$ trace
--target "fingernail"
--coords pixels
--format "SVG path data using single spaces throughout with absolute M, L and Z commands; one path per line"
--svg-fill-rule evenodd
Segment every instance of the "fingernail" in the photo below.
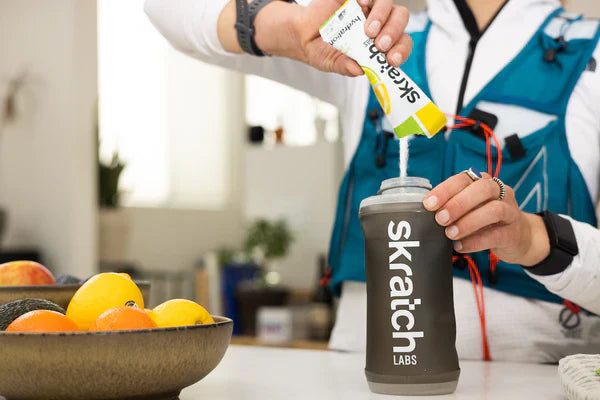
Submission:
M 393 64 L 399 66 L 402 62 L 403 57 L 402 56 L 400 53 L 395 53 L 391 55 L 391 60 Z
M 390 36 L 386 35 L 385 35 L 381 37 L 379 41 L 379 46 L 382 51 L 387 51 L 391 46 L 392 40 Z
M 349 71 L 355 76 L 358 76 L 363 74 L 364 73 L 361 67 L 357 64 L 353 62 L 349 67 Z
M 463 246 L 461 241 L 456 241 L 454 245 L 455 250 L 459 251 L 462 250 Z
M 448 222 L 450 217 L 448 211 L 446 210 L 442 210 L 436 214 L 436 219 L 439 224 L 444 224 Z
M 438 200 L 436 196 L 430 196 L 423 201 L 423 203 L 426 209 L 432 209 L 438 204 Z
M 457 236 L 458 234 L 458 228 L 454 225 L 446 229 L 446 234 L 449 238 L 453 238 Z
M 368 29 L 369 33 L 374 36 L 378 34 L 381 27 L 381 23 L 377 20 L 375 20 L 369 25 Z

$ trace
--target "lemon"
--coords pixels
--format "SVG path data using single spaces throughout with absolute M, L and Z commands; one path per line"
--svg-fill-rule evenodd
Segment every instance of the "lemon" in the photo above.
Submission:
M 380 104 L 386 116 L 391 112 L 391 103 L 389 95 L 387 88 L 375 71 L 369 67 L 361 66 L 367 77 Z
M 71 319 L 83 330 L 87 330 L 101 313 L 109 309 L 132 304 L 133 301 L 139 308 L 144 309 L 144 301 L 140 290 L 127 274 L 115 273 L 102 273 L 96 275 L 91 278 L 79 288 L 72 298 L 68 306 L 66 314 Z
M 379 82 L 380 82 L 380 79 L 378 75 L 374 70 L 370 68 L 365 66 L 361 66 L 371 85 L 374 86 Z
M 174 299 L 165 302 L 155 307 L 149 314 L 159 328 L 172 327 L 200 324 L 205 324 L 214 323 L 213 319 L 207 311 L 201 306 L 193 301 L 182 299 Z
M 156 323 L 155 318 L 154 311 L 151 309 L 149 309 L 145 308 L 144 311 L 149 315 L 152 320 Z

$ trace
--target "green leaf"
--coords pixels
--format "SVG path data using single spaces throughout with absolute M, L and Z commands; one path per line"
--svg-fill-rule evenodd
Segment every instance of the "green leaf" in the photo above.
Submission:
M 285 257 L 294 238 L 285 221 L 283 220 L 270 221 L 265 219 L 257 219 L 248 227 L 244 247 L 247 254 L 251 254 L 253 249 L 257 247 L 262 249 L 266 259 L 273 259 Z
M 98 180 L 99 188 L 98 192 L 99 196 L 99 202 L 101 207 L 112 208 L 118 207 L 120 202 L 119 181 L 121 175 L 126 165 L 120 159 L 118 153 L 115 152 L 110 163 L 99 162 L 98 169 L 99 167 L 99 176 Z
M 599 376 L 600 374 L 600 367 L 596 372 Z

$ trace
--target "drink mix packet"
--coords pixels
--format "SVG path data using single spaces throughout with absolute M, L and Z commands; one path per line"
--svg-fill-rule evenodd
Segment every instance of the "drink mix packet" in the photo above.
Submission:
M 394 128 L 394 132 L 400 138 L 413 134 L 421 134 L 431 138 L 446 125 L 446 117 L 415 83 L 399 68 L 392 67 L 386 60 L 386 55 L 377 49 L 373 40 L 365 34 L 365 25 L 366 17 L 356 0 L 347 0 L 319 29 L 322 39 L 353 59 L 362 67 L 388 120 Z

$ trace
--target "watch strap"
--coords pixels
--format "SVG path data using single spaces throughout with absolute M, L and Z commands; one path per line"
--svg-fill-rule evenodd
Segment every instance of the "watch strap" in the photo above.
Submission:
M 250 23 L 252 27 L 254 27 L 254 23 L 259 11 L 265 6 L 275 0 L 253 0 L 249 5 L 249 9 Z
M 237 17 L 235 27 L 238 33 L 238 41 L 243 51 L 249 54 L 257 56 L 263 56 L 268 55 L 258 47 L 255 41 L 255 21 L 258 14 L 264 7 L 273 1 L 278 1 L 276 0 L 255 0 L 248 4 L 247 0 L 236 0 L 236 7 Z M 292 3 L 296 1 L 284 0 L 285 2 Z
M 550 211 L 547 210 L 539 214 L 544 220 L 550 243 L 550 253 L 546 258 L 536 265 L 526 268 L 527 271 L 535 275 L 547 276 L 563 272 L 572 262 L 574 257 L 578 254 L 578 247 L 574 231 L 570 221 Z
M 250 54 L 254 54 L 254 50 L 252 44 L 254 33 L 253 25 L 250 24 L 249 5 L 247 0 L 236 0 L 236 22 L 234 26 L 237 32 L 238 42 L 243 51 Z

